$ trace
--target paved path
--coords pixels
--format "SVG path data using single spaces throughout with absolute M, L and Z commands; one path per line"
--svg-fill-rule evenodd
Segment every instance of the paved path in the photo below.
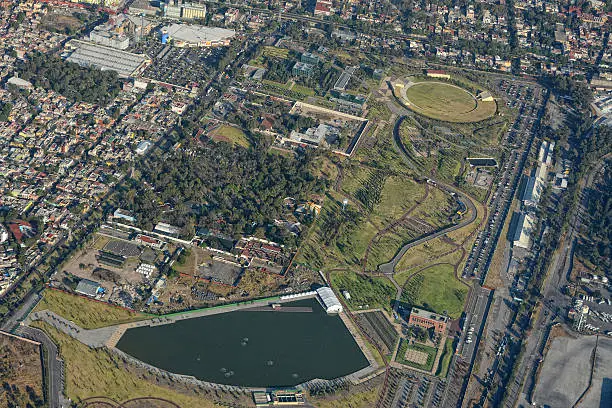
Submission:
M 430 177 L 430 179 L 436 182 L 438 188 L 457 195 L 470 211 L 470 216 L 458 224 L 449 227 L 432 233 L 404 245 L 396 254 L 392 260 L 379 266 L 379 271 L 390 276 L 395 272 L 395 268 L 397 264 L 409 249 L 446 234 L 450 232 L 468 226 L 477 219 L 477 209 L 472 200 L 460 191 L 451 186 L 445 184 L 440 181 Z M 394 140 L 404 157 L 409 161 L 409 154 L 403 143 L 399 134 L 399 129 L 402 122 L 406 116 L 402 116 L 398 118 L 393 131 Z
M 24 323 L 28 324 L 33 321 L 37 320 L 41 320 L 45 322 L 58 330 L 87 345 L 90 347 L 95 348 L 104 347 L 110 337 L 114 334 L 117 329 L 117 326 L 112 326 L 89 330 L 80 327 L 74 323 L 48 310 L 42 310 L 30 314 Z

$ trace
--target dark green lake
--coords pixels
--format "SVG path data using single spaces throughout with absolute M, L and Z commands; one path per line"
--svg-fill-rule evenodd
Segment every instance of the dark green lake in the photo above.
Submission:
M 309 306 L 313 308 L 313 313 L 240 311 L 178 321 L 172 324 L 152 327 L 140 327 L 127 330 L 118 343 L 117 348 L 142 361 L 174 373 L 191 375 L 201 380 L 224 384 L 258 387 L 279 386 L 292 386 L 314 378 L 331 379 L 349 374 L 367 366 L 368 362 L 341 319 L 335 315 L 328 315 L 314 298 L 290 303 L 283 306 Z

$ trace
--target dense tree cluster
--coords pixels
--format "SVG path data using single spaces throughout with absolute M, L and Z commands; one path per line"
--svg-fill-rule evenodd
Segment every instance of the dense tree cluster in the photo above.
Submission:
M 551 87 L 555 93 L 561 96 L 570 98 L 581 108 L 586 109 L 593 99 L 592 93 L 586 84 L 581 82 L 577 82 L 568 77 L 559 75 L 557 76 L 545 76 L 542 80 L 545 84 Z
M 71 101 L 81 101 L 105 105 L 111 102 L 117 95 L 121 86 L 116 71 L 102 71 L 94 68 L 84 67 L 74 63 L 67 62 L 56 56 L 34 53 L 29 59 L 18 63 L 16 67 L 20 77 L 31 82 L 36 86 L 52 90 L 61 94 Z
M 591 190 L 586 192 L 589 196 L 586 209 L 588 214 L 585 223 L 585 230 L 578 244 L 577 253 L 603 271 L 610 271 L 612 267 L 611 257 L 612 223 L 612 170 L 608 161 L 601 181 L 595 185 Z M 601 127 L 580 147 L 592 155 L 591 160 L 595 160 L 612 151 L 612 129 L 608 127 Z
M 7 122 L 11 111 L 13 107 L 11 103 L 9 102 L 4 103 L 0 102 L 0 122 Z
M 298 200 L 306 200 L 314 193 L 321 193 L 325 187 L 325 182 L 314 177 L 309 170 L 311 156 L 303 155 L 294 160 L 281 155 L 272 154 L 260 149 L 233 148 L 228 144 L 205 141 L 198 145 L 194 142 L 189 148 L 177 151 L 164 158 L 153 155 L 142 163 L 140 180 L 131 180 L 131 187 L 121 194 L 121 205 L 135 211 L 144 229 L 151 229 L 156 221 L 163 220 L 181 227 L 186 236 L 194 234 L 196 226 L 229 234 L 251 233 L 259 227 L 268 227 L 281 212 L 283 199 L 290 196 Z

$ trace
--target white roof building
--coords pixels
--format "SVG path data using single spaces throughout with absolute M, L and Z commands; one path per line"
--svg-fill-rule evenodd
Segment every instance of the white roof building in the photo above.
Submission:
M 98 44 L 77 40 L 72 40 L 67 46 L 68 50 L 73 50 L 66 58 L 67 61 L 76 63 L 82 66 L 92 66 L 102 70 L 112 70 L 117 72 L 120 77 L 128 77 L 136 75 L 149 61 L 147 56 L 128 52 Z
M 523 248 L 528 249 L 531 247 L 531 237 L 534 231 L 535 227 L 535 221 L 530 214 L 521 213 L 518 221 L 515 233 L 513 238 L 513 242 L 514 246 Z
M 322 287 L 317 289 L 317 293 L 326 310 L 327 313 L 340 313 L 344 310 L 340 302 L 332 290 L 328 287 Z
M 208 27 L 199 25 L 177 24 L 172 24 L 162 28 L 162 33 L 167 33 L 173 44 L 178 47 L 209 47 L 229 45 L 230 41 L 237 33 L 233 30 L 215 27 Z

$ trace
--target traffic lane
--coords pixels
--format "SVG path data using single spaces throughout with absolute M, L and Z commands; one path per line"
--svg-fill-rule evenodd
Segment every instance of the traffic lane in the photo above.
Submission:
M 484 328 L 485 319 L 491 291 L 484 288 L 479 288 L 469 321 L 467 321 L 463 330 L 461 342 L 462 342 L 461 356 L 468 361 L 472 361 Z M 471 327 L 475 327 L 472 336 L 471 334 L 472 340 L 469 344 L 467 341 L 467 334 Z
M 40 299 L 40 295 L 37 293 L 31 293 L 25 300 L 21 307 L 18 308 L 7 320 L 2 326 L 2 330 L 10 332 L 18 325 L 19 321 L 23 320 L 29 311 L 33 308 L 36 303 Z

